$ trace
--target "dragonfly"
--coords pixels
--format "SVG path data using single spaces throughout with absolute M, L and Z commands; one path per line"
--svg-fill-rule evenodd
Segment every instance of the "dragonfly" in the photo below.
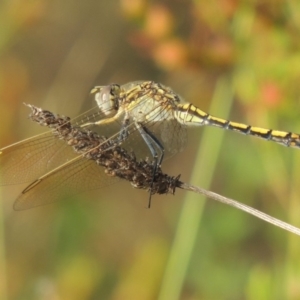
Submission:
M 161 166 L 162 162 L 176 153 L 183 150 L 187 141 L 187 127 L 206 126 L 213 126 L 247 135 L 253 136 L 289 147 L 300 148 L 300 134 L 290 132 L 256 127 L 212 116 L 194 105 L 185 101 L 169 87 L 153 81 L 134 81 L 123 85 L 113 84 L 102 86 L 95 86 L 90 93 L 97 104 L 90 110 L 71 121 L 84 130 L 93 130 L 122 146 L 126 150 L 135 154 L 138 159 L 152 158 L 154 166 L 153 171 L 153 179 L 157 169 Z M 16 210 L 26 209 L 56 201 L 62 198 L 62 189 L 75 194 L 85 191 L 98 188 L 115 182 L 117 178 L 106 176 L 98 165 L 75 152 L 66 142 L 56 137 L 51 131 L 44 133 L 0 149 L 0 159 L 1 185 L 6 185 L 24 183 L 30 183 L 23 191 L 14 204 Z M 149 204 L 151 199 L 151 187 L 150 189 Z
M 177 94 L 172 89 L 161 84 L 151 81 L 141 81 L 129 83 L 121 86 L 115 84 L 108 86 L 97 86 L 90 91 L 94 96 L 100 110 L 108 117 L 112 112 L 114 116 L 92 123 L 88 123 L 85 125 L 98 125 L 111 123 L 121 118 L 124 126 L 121 131 L 121 135 L 127 136 L 126 132 L 129 124 L 134 124 L 144 139 L 150 149 L 153 144 L 161 150 L 160 162 L 166 150 L 169 154 L 173 154 L 184 149 L 186 141 L 186 127 L 201 126 L 206 125 L 218 127 L 224 129 L 235 131 L 242 134 L 258 137 L 268 141 L 272 141 L 288 147 L 300 148 L 300 135 L 296 133 L 257 127 L 215 117 L 203 111 L 191 103 L 187 103 Z M 152 135 L 149 129 L 155 127 Z M 156 140 L 152 144 L 151 139 Z

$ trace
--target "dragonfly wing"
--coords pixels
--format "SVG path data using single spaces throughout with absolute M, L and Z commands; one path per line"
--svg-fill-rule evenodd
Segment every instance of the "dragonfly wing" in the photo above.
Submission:
M 47 133 L 39 135 L 4 148 L 0 150 L 0 170 L 1 176 L 0 185 L 20 184 L 32 181 L 53 169 L 59 165 L 76 156 L 76 154 L 71 147 L 67 146 L 65 142 L 56 138 L 51 132 L 47 132 Z
M 183 150 L 187 142 L 187 132 L 186 128 L 181 125 L 178 121 L 174 119 L 170 119 L 162 123 L 161 130 L 160 134 L 162 141 L 165 146 L 166 157 L 169 157 Z
M 36 180 L 25 189 L 17 199 L 14 204 L 14 210 L 24 210 L 62 200 L 74 195 L 76 195 L 85 191 L 95 189 L 114 183 L 119 180 L 119 178 L 106 175 L 103 168 L 95 163 L 97 162 L 81 157 L 70 162 L 57 169 L 52 171 Z

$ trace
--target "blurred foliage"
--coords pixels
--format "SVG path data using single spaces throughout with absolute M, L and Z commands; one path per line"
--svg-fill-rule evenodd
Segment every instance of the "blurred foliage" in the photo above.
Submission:
M 31 103 L 53 111 L 73 117 L 91 106 L 88 91 L 94 84 L 123 83 L 134 80 L 149 79 L 159 81 L 170 86 L 187 100 L 207 111 L 221 78 L 225 79 L 234 99 L 230 115 L 232 120 L 264 127 L 299 132 L 300 90 L 300 2 L 295 0 L 221 0 L 213 1 L 195 0 L 151 1 L 141 0 L 95 1 L 2 0 L 0 4 L 0 139 L 2 147 L 33 134 L 38 130 L 26 118 L 28 112 L 21 102 Z M 0 299 L 168 299 L 163 292 L 167 266 L 174 241 L 179 234 L 176 230 L 185 193 L 179 190 L 174 197 L 155 196 L 151 210 L 146 210 L 147 193 L 130 188 L 125 182 L 80 199 L 23 212 L 12 212 L 12 202 L 23 187 L 3 187 L 0 271 Z M 208 202 L 204 210 L 200 227 L 192 244 L 186 273 L 181 273 L 182 257 L 174 255 L 174 277 L 168 278 L 174 285 L 175 299 L 300 299 L 299 238 L 224 205 Z M 206 147 L 205 167 L 194 164 L 202 129 L 191 130 L 189 145 L 184 152 L 164 163 L 164 170 L 171 174 L 181 173 L 183 181 L 189 181 L 189 175 L 194 171 L 193 184 L 203 185 L 208 166 L 216 165 L 210 189 L 248 204 L 300 227 L 299 171 L 300 161 L 299 151 L 227 132 L 222 140 L 218 160 L 210 161 L 210 151 L 216 143 L 218 129 L 207 128 L 211 141 L 200 147 Z M 218 111 L 209 112 L 224 118 L 230 104 L 227 97 L 220 101 Z M 84 201 L 92 197 L 96 201 Z M 188 237 L 191 231 L 183 232 Z

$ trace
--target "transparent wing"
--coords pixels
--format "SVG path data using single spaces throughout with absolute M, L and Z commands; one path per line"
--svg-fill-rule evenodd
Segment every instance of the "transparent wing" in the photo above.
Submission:
M 85 159 L 86 158 L 80 158 L 68 163 L 38 179 L 28 186 L 17 199 L 14 204 L 14 210 L 23 210 L 55 202 L 83 192 L 89 190 L 96 189 L 117 182 L 119 178 L 106 175 L 102 167 L 98 166 L 95 161 Z
M 74 157 L 75 154 L 71 147 L 67 147 L 64 141 L 59 140 L 54 137 L 52 133 L 48 132 L 48 133 L 31 138 L 4 148 L 0 150 L 0 165 L 1 179 L 0 184 L 3 185 L 16 184 L 29 182 L 34 180 L 46 172 Z

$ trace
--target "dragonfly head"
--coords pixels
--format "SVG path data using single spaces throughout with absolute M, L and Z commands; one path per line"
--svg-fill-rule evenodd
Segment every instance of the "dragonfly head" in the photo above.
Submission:
M 119 103 L 118 98 L 120 91 L 120 86 L 117 84 L 109 84 L 111 85 L 103 86 L 96 86 L 91 90 L 90 94 L 94 96 L 95 101 L 96 101 L 99 108 L 105 115 L 108 115 L 116 111 L 119 107 Z

